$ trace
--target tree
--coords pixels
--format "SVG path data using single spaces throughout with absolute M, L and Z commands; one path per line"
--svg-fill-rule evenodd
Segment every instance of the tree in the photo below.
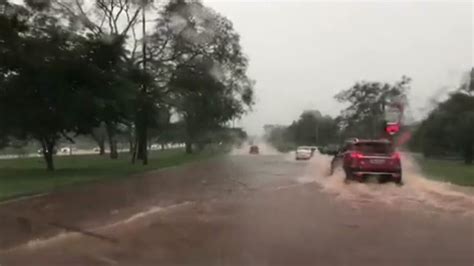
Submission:
M 196 1 L 171 1 L 166 8 L 163 17 L 168 23 L 164 29 L 159 22 L 156 32 L 165 34 L 166 38 L 159 34 L 154 35 L 154 41 L 150 44 L 159 55 L 153 59 L 153 65 L 163 71 L 164 85 L 169 90 L 165 90 L 171 103 L 183 117 L 186 124 L 186 132 L 187 136 L 186 147 L 188 153 L 192 153 L 192 143 L 201 142 L 207 132 L 219 128 L 228 121 L 241 115 L 253 104 L 253 89 L 254 83 L 248 77 L 246 73 L 248 62 L 241 50 L 239 42 L 239 36 L 234 30 L 230 21 L 219 14 Z
M 82 36 L 86 36 L 95 40 L 97 45 L 102 44 L 111 48 L 126 48 L 120 59 L 129 65 L 130 75 L 135 84 L 129 83 L 129 86 L 133 87 L 135 92 L 132 113 L 127 116 L 134 121 L 129 129 L 137 132 L 130 131 L 130 136 L 137 138 L 132 142 L 137 144 L 130 145 L 132 153 L 138 147 L 138 157 L 146 164 L 147 160 L 146 155 L 147 139 L 146 135 L 148 130 L 146 122 L 151 115 L 148 107 L 152 104 L 147 99 L 148 84 L 150 80 L 146 63 L 148 59 L 146 44 L 146 19 L 145 14 L 152 9 L 154 0 L 94 0 L 91 6 L 88 1 L 78 0 L 40 0 L 39 8 L 45 11 L 51 16 L 67 21 L 69 29 Z M 111 148 L 111 158 L 115 158 L 119 155 L 116 151 L 116 136 L 118 123 L 114 121 L 103 120 L 106 124 L 108 137 Z M 141 41 L 138 32 L 141 25 L 142 32 Z M 142 49 L 141 55 L 138 49 L 141 43 Z M 137 70 L 142 73 L 137 76 Z M 115 78 L 120 77 L 115 72 Z M 117 50 L 111 49 L 109 53 Z
M 186 119 L 188 138 L 203 144 L 206 134 L 247 111 L 253 102 L 253 83 L 246 75 L 247 61 L 240 48 L 239 37 L 228 20 L 197 1 L 172 1 L 161 11 L 153 14 L 152 22 L 157 24 L 154 35 L 149 37 L 145 29 L 148 22 L 146 15 L 151 13 L 154 1 L 112 0 L 95 0 L 92 6 L 81 0 L 26 0 L 26 19 L 21 19 L 19 14 L 2 18 L 0 37 L 0 60 L 1 115 L 2 135 L 37 139 L 42 143 L 48 168 L 53 170 L 52 152 L 60 137 L 71 139 L 71 134 L 90 134 L 102 123 L 108 136 L 112 159 L 117 157 L 117 134 L 125 131 L 136 140 L 130 142 L 131 151 L 137 151 L 137 157 L 146 164 L 148 134 L 151 128 L 164 131 L 170 123 L 154 124 L 164 109 L 168 112 L 173 108 Z M 184 27 L 174 24 L 180 18 L 186 20 Z M 142 36 L 137 36 L 138 26 L 142 26 Z M 124 124 L 128 130 L 120 130 Z
M 310 110 L 302 112 L 298 120 L 294 121 L 289 127 L 273 127 L 267 137 L 267 141 L 281 151 L 287 151 L 301 145 L 316 145 L 321 146 L 331 144 L 338 141 L 338 128 L 335 120 L 329 116 L 323 116 L 318 110 Z
M 93 128 L 92 131 L 91 135 L 92 137 L 99 147 L 99 153 L 100 155 L 104 155 L 105 153 L 105 143 L 107 139 L 107 134 L 106 130 L 105 125 L 106 124 L 102 123 L 97 127 Z
M 118 158 L 117 143 L 116 137 L 119 125 L 123 124 L 132 119 L 133 105 L 136 96 L 135 91 L 136 84 L 130 75 L 130 70 L 124 59 L 126 52 L 123 39 L 119 36 L 115 36 L 107 42 L 93 38 L 88 39 L 85 43 L 85 47 L 87 58 L 88 78 L 89 76 L 88 86 L 95 89 L 95 94 L 96 118 L 102 123 L 109 142 L 110 153 L 110 157 L 114 159 Z
M 472 68 L 471 71 L 467 72 L 462 81 L 459 90 L 460 91 L 472 96 L 473 94 L 474 96 L 474 68 Z
M 0 96 L 1 120 L 4 128 L 10 129 L 10 133 L 22 138 L 34 138 L 40 142 L 48 170 L 54 170 L 53 157 L 53 151 L 58 140 L 62 137 L 68 138 L 67 132 L 81 132 L 93 122 L 85 119 L 91 115 L 91 104 L 88 100 L 91 92 L 81 88 L 81 79 L 76 75 L 81 59 L 76 49 L 80 46 L 81 39 L 58 27 L 56 19 L 39 15 L 34 18 L 32 25 L 24 25 L 29 28 L 21 35 L 17 35 L 12 43 L 2 42 L 15 58 L 15 63 L 4 66 L 0 75 L 3 77 L 1 84 L 2 92 Z
M 103 121 L 111 122 L 120 121 L 123 108 L 119 107 L 124 101 L 118 96 L 123 96 L 121 87 L 128 87 L 128 81 L 123 79 L 120 64 L 120 56 L 123 49 L 123 42 L 120 38 L 106 44 L 95 38 L 74 34 L 57 19 L 46 12 L 30 10 L 32 15 L 20 24 L 13 18 L 8 18 L 7 28 L 0 37 L 9 41 L 0 41 L 2 56 L 5 60 L 0 69 L 0 123 L 8 133 L 20 139 L 34 138 L 40 142 L 48 170 L 54 170 L 53 156 L 58 140 L 64 138 L 73 141 L 69 134 L 88 134 Z
M 417 131 L 422 140 L 423 153 L 428 156 L 435 154 L 443 154 L 447 152 L 457 152 L 461 154 L 466 164 L 472 164 L 474 155 L 474 96 L 458 91 L 451 94 L 449 99 L 439 104 L 437 108 L 431 112 L 427 119 L 423 121 L 420 127 Z
M 401 80 L 393 84 L 377 82 L 365 82 L 367 81 L 358 82 L 352 87 L 339 93 L 335 96 L 336 100 L 342 103 L 347 103 L 349 106 L 341 112 L 338 121 L 344 137 L 363 137 L 376 138 L 380 136 L 383 131 L 384 113 L 385 105 L 388 100 L 395 99 L 405 105 L 407 104 L 406 96 L 410 88 L 411 79 L 407 77 L 403 76 Z
M 192 147 L 193 143 L 202 143 L 203 139 L 209 130 L 215 130 L 241 112 L 242 112 L 240 103 L 230 95 L 226 95 L 226 91 L 224 85 L 208 74 L 208 68 L 201 64 L 193 69 L 187 68 L 179 69 L 175 79 L 170 84 L 174 89 L 174 94 L 176 106 L 185 123 L 186 141 L 186 150 L 189 154 L 193 152 Z
M 438 103 L 436 108 L 432 110 L 428 116 L 419 125 L 414 132 L 413 138 L 410 142 L 411 149 L 418 149 L 422 151 L 425 156 L 437 156 L 458 155 L 462 156 L 466 164 L 472 164 L 474 155 L 474 98 L 473 91 L 474 69 L 471 69 L 470 73 L 467 73 L 463 79 L 460 86 L 456 90 L 450 94 L 448 99 L 442 102 Z

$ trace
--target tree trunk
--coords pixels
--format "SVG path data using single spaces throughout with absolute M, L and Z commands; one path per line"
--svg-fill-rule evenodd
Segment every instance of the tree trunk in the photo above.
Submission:
M 161 146 L 161 150 L 164 151 L 165 149 L 165 144 L 162 143 Z
M 110 158 L 112 159 L 116 159 L 118 158 L 117 143 L 115 136 L 115 129 L 113 124 L 107 122 L 106 127 L 109 142 L 110 152 Z
M 53 154 L 50 152 L 45 152 L 44 157 L 47 167 L 48 172 L 49 171 L 53 171 L 55 170 L 53 158 Z
M 147 95 L 147 85 L 145 80 L 143 80 L 142 89 L 139 93 L 141 94 L 141 101 L 139 101 L 140 106 L 137 112 L 137 122 L 140 121 L 140 123 L 137 123 L 137 159 L 142 160 L 144 166 L 148 164 L 147 139 L 148 141 L 147 132 L 148 124 L 147 126 L 148 118 L 148 103 L 146 99 Z M 142 27 L 143 39 L 142 46 L 143 68 L 143 72 L 146 73 L 147 69 L 147 60 L 146 23 L 146 17 L 145 6 L 143 6 L 142 11 Z
M 52 140 L 43 139 L 41 142 L 43 150 L 43 156 L 45 160 L 48 172 L 49 171 L 53 171 L 55 170 L 53 156 L 54 154 L 55 142 L 56 141 Z
M 132 164 L 135 164 L 137 157 L 138 144 L 138 140 L 136 136 L 135 138 L 130 145 L 131 145 L 131 151 L 132 155 L 131 160 Z
M 136 118 L 136 141 L 135 145 L 136 153 L 136 159 L 142 161 L 145 166 L 148 162 L 148 151 L 147 153 L 148 147 L 147 143 L 148 137 L 148 129 L 147 131 L 148 125 L 147 126 L 148 116 L 148 111 L 147 104 L 144 98 L 142 98 L 140 107 L 137 111 Z M 141 96 L 144 97 L 146 96 Z
M 106 134 L 105 122 L 101 122 L 99 126 L 93 129 L 91 133 L 92 138 L 95 140 L 98 146 L 100 155 L 104 155 L 105 153 L 105 144 L 107 136 L 106 137 L 107 132 Z
M 133 138 L 130 138 L 129 141 L 129 153 L 132 154 L 134 153 L 134 143 Z
M 109 141 L 110 143 L 109 142 L 110 148 L 110 158 L 113 159 L 118 159 L 117 143 L 115 139 L 113 139 Z
M 137 146 L 138 144 L 137 151 L 137 158 L 138 160 L 142 160 L 142 161 L 145 166 L 148 162 L 147 149 L 147 131 L 145 126 L 143 122 L 140 128 L 137 133 Z
M 474 156 L 473 145 L 466 145 L 464 149 L 464 160 L 465 164 L 471 165 L 473 162 Z
M 105 153 L 105 140 L 103 139 L 99 141 L 98 140 L 99 150 L 99 155 L 104 155 Z
M 187 154 L 192 154 L 193 152 L 192 142 L 189 140 L 188 139 L 185 143 L 185 149 Z
M 129 148 L 129 152 L 132 156 L 134 153 L 134 129 L 132 125 L 127 125 L 128 129 L 128 136 Z

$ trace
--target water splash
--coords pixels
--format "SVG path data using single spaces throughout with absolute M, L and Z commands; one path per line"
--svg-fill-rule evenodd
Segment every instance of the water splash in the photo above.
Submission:
M 307 175 L 304 180 L 306 182 L 311 181 L 318 184 L 323 191 L 335 195 L 337 199 L 347 202 L 354 208 L 361 208 L 365 205 L 370 204 L 384 204 L 394 206 L 398 208 L 423 209 L 429 208 L 442 211 L 461 213 L 467 215 L 474 215 L 474 190 L 464 189 L 458 186 L 448 183 L 427 179 L 420 170 L 415 161 L 410 155 L 406 154 L 402 156 L 403 179 L 405 184 L 401 187 L 391 183 L 384 184 L 345 182 L 345 175 L 342 170 L 337 170 L 330 176 L 330 166 L 331 156 L 316 154 L 310 162 L 307 169 Z

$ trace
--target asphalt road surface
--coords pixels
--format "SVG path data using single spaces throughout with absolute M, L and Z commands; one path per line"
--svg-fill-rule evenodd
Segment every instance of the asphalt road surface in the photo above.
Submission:
M 327 177 L 329 158 L 319 155 L 309 161 L 295 161 L 292 155 L 266 154 L 252 156 L 237 152 L 233 155 L 156 172 L 121 181 L 82 186 L 35 198 L 0 205 L 0 265 L 238 265 L 463 265 L 474 266 L 474 195 L 471 190 L 425 180 L 408 158 L 404 158 L 405 185 L 401 187 L 391 184 L 344 184 L 341 174 Z

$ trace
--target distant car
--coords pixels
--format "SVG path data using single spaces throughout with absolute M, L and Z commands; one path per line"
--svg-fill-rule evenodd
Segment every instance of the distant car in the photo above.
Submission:
M 60 153 L 67 154 L 69 154 L 71 152 L 71 148 L 69 147 L 64 147 L 60 149 Z
M 312 151 L 311 147 L 303 146 L 299 146 L 301 147 L 298 147 L 295 153 L 295 159 L 298 160 L 306 160 L 310 159 L 313 155 L 313 151 Z
M 254 145 L 250 146 L 250 148 L 249 153 L 252 154 L 259 154 L 259 147 L 257 145 Z
M 337 167 L 342 167 L 346 176 L 346 180 L 356 180 L 360 182 L 363 182 L 370 178 L 375 178 L 380 182 L 392 181 L 398 184 L 402 184 L 402 173 L 400 156 L 398 152 L 396 152 L 390 141 L 384 139 L 378 140 L 363 140 L 353 139 L 355 140 L 347 141 L 343 148 L 335 155 L 331 163 L 331 172 L 333 173 Z
M 100 148 L 99 147 L 95 147 L 94 149 L 93 147 L 93 152 L 98 153 L 100 152 Z

